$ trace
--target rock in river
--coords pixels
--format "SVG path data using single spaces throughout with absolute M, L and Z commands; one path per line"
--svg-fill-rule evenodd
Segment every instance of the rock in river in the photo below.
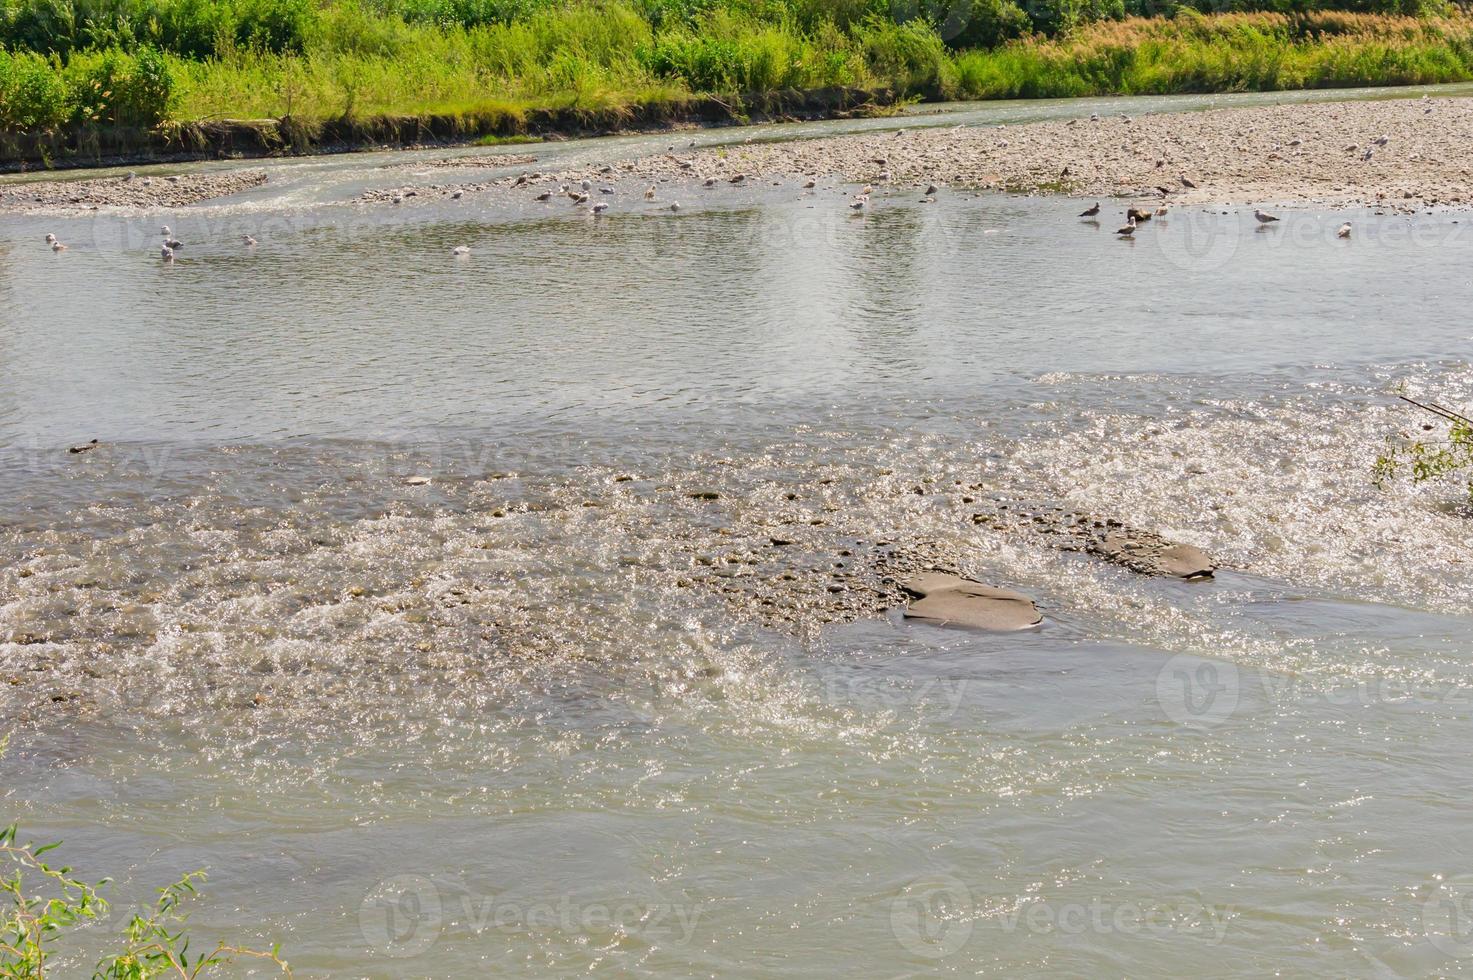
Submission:
M 901 587 L 915 598 L 906 608 L 904 617 L 938 625 L 962 626 L 999 631 L 1012 631 L 1030 628 L 1041 623 L 1042 617 L 1033 601 L 1022 594 L 981 584 L 940 572 L 927 572 L 903 582 Z
M 1090 541 L 1086 549 L 1093 554 L 1142 574 L 1161 575 L 1191 580 L 1212 578 L 1216 566 L 1206 554 L 1193 546 L 1175 543 L 1150 532 L 1121 528 L 1107 533 Z

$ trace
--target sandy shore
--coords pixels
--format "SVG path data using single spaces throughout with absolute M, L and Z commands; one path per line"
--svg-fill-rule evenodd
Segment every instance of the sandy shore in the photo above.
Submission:
M 1405 212 L 1435 206 L 1467 207 L 1473 202 L 1473 99 L 1419 99 L 1307 104 L 1090 119 L 982 128 L 933 128 L 699 150 L 674 147 L 674 152 L 615 164 L 614 174 L 654 181 L 694 182 L 832 177 L 917 188 L 932 184 L 1097 197 L 1161 197 L 1158 187 L 1168 188 L 1172 202 L 1187 204 L 1234 204 L 1283 203 L 1337 207 L 1367 205 Z M 609 173 L 556 175 L 609 180 Z
M 260 185 L 268 179 L 263 169 L 206 172 L 165 176 L 125 176 L 78 180 L 49 180 L 0 185 L 0 209 L 15 211 L 42 211 L 95 210 L 99 208 L 158 208 L 177 207 L 238 193 Z

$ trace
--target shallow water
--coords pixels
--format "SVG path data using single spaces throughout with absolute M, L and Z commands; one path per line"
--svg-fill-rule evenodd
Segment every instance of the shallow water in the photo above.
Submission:
M 1375 490 L 1368 474 L 1385 438 L 1422 422 L 1391 397 L 1398 385 L 1466 405 L 1473 231 L 1464 215 L 1353 215 L 1355 238 L 1333 237 L 1345 214 L 1297 213 L 1266 233 L 1238 211 L 1177 210 L 1127 243 L 1075 217 L 1080 202 L 945 192 L 931 205 L 909 192 L 882 193 L 864 218 L 847 213 L 847 187 L 661 188 L 685 206 L 678 215 L 633 206 L 603 220 L 497 193 L 387 207 L 351 204 L 361 188 L 448 180 L 425 153 L 272 164 L 266 189 L 171 213 L 0 220 L 0 713 L 15 736 L 0 769 L 3 807 L 92 877 L 112 874 L 122 906 L 195 866 L 212 872 L 194 932 L 283 945 L 299 976 L 433 977 L 496 974 L 922 975 L 1453 974 L 1473 963 L 1467 916 L 1473 857 L 1459 813 L 1473 782 L 1467 521 L 1457 485 Z M 940 542 L 972 576 L 1033 594 L 1048 618 L 1039 631 L 1002 637 L 905 626 L 895 615 L 789 635 L 689 579 L 708 560 L 737 578 L 768 575 L 767 538 L 779 529 L 829 565 L 867 541 Z M 1206 547 L 1226 568 L 1209 584 L 1151 581 L 972 520 L 971 496 L 1086 509 Z M 543 170 L 617 157 L 667 136 L 536 147 Z M 162 221 L 188 243 L 172 268 L 154 256 Z M 40 245 L 48 229 L 73 245 L 59 257 Z

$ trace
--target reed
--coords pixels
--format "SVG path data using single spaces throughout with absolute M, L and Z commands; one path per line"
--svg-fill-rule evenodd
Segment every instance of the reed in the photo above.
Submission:
M 1169 17 L 1112 17 L 1147 0 L 1075 0 L 1057 9 L 1030 4 L 1026 16 L 1008 0 L 968 0 L 937 7 L 937 19 L 919 16 L 899 21 L 876 0 L 210 0 L 0 0 L 0 129 L 13 133 L 47 132 L 63 126 L 133 127 L 223 119 L 289 118 L 306 124 L 434 115 L 518 117 L 538 108 L 605 112 L 684 103 L 701 94 L 749 98 L 783 90 L 846 88 L 887 91 L 896 99 L 979 99 L 1255 90 L 1473 80 L 1473 19 L 1458 14 L 1409 15 L 1326 10 L 1205 15 L 1185 6 Z M 1388 9 L 1442 10 L 1430 0 L 1345 0 Z M 916 0 L 915 9 L 924 15 L 931 0 Z

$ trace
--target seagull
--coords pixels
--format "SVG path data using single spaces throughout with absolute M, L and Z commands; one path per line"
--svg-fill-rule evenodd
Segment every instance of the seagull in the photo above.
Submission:
M 71 454 L 80 454 L 92 451 L 99 445 L 99 440 L 94 438 L 87 443 L 77 446 L 70 447 L 68 451 Z
M 585 179 L 581 181 L 582 190 L 587 191 L 591 190 L 592 186 L 589 180 Z
M 713 177 L 704 180 L 704 186 L 709 188 L 717 185 L 717 179 Z
M 579 193 L 574 199 L 575 205 L 581 205 L 586 204 L 589 200 L 589 195 L 586 193 Z
M 55 235 L 51 233 L 46 233 L 45 240 L 48 245 L 56 243 L 57 239 Z
M 1164 216 L 1168 214 L 1168 210 L 1167 206 L 1163 205 L 1156 209 L 1155 216 Z
M 1281 220 L 1276 216 L 1256 208 L 1254 215 L 1257 221 L 1263 224 L 1267 224 Z
M 458 245 L 452 250 L 452 254 L 456 256 L 465 256 L 470 254 L 470 248 L 465 245 Z
M 1117 229 L 1116 234 L 1123 238 L 1132 238 L 1138 225 L 1132 216 L 1124 227 Z
M 849 207 L 856 212 L 863 210 L 866 205 L 866 199 L 862 197 L 858 197 L 849 204 Z
M 590 213 L 598 216 L 608 209 L 610 205 L 605 202 L 600 202 L 593 205 L 590 209 Z
M 403 201 L 403 196 L 397 193 L 392 196 L 391 201 L 392 204 L 397 205 L 401 204 Z
M 1389 143 L 1389 137 L 1386 135 L 1382 135 L 1372 141 L 1375 145 L 1383 147 Z
M 164 262 L 169 263 L 174 261 L 174 252 L 169 246 L 165 245 L 160 248 L 160 257 Z
M 678 212 L 681 206 L 680 206 L 679 202 L 672 202 L 668 209 L 673 212 Z
M 803 189 L 814 189 L 816 186 L 816 180 L 810 178 L 803 185 Z
M 614 187 L 608 186 L 604 186 L 599 188 L 601 194 L 608 195 L 614 195 L 616 192 Z
M 1184 175 L 1179 177 L 1179 181 L 1183 187 L 1190 189 L 1194 189 L 1198 186 Z
M 1168 197 L 1172 192 L 1172 189 L 1161 185 L 1156 185 L 1155 190 L 1164 198 Z
M 463 190 L 455 190 L 451 195 L 451 199 L 460 199 L 463 194 Z
M 880 172 L 877 176 L 877 180 L 881 182 L 887 182 L 891 179 L 891 175 L 890 171 L 886 170 Z
M 1374 154 L 1374 150 L 1370 147 L 1367 147 L 1361 155 L 1361 161 L 1367 161 L 1371 160 Z
M 51 244 L 51 249 L 57 253 L 67 250 L 68 246 L 58 241 L 53 241 Z
M 744 182 L 746 178 L 744 174 L 738 174 L 729 179 L 729 184 L 739 184 Z
M 1347 239 L 1351 237 L 1352 225 L 1348 220 L 1338 228 L 1336 233 L 1338 238 Z
M 163 225 L 161 228 L 161 235 L 166 238 L 172 236 L 172 232 L 171 228 L 167 225 Z
M 243 244 L 248 247 L 253 247 L 258 244 L 255 238 L 248 234 L 244 234 L 242 237 Z
M 1098 121 L 1100 117 L 1098 112 L 1092 112 L 1090 118 L 1091 121 Z
M 183 243 L 175 239 L 170 238 L 165 240 L 164 246 L 172 250 L 183 249 Z
M 553 192 L 545 191 L 536 196 L 535 200 L 542 202 L 550 201 Z
M 1079 217 L 1094 217 L 1100 213 L 1101 209 L 1101 205 L 1097 202 L 1079 214 Z
M 932 184 L 928 184 L 924 192 L 925 196 L 933 196 L 938 193 L 938 189 L 936 185 Z
M 644 191 L 644 198 L 647 200 L 654 200 L 656 193 L 656 189 L 653 184 Z

